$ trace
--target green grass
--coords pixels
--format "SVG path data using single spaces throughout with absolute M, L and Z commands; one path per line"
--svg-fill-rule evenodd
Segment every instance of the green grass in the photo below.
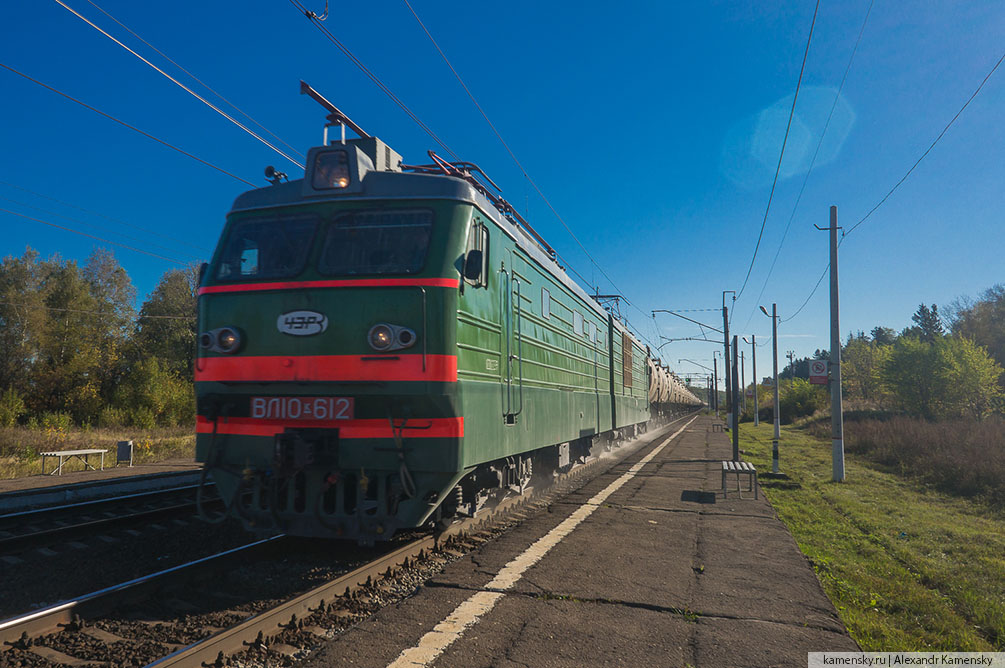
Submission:
M 761 476 L 762 488 L 813 567 L 853 638 L 867 651 L 892 651 L 1005 650 L 1005 517 L 976 502 L 943 495 L 854 456 L 846 454 L 846 482 L 831 482 L 831 444 L 797 429 L 783 429 L 780 444 L 780 468 L 790 479 L 774 480 Z M 755 427 L 746 423 L 740 427 L 741 443 L 747 458 L 762 471 L 771 471 L 771 424 Z
M 41 459 L 38 453 L 44 451 L 100 448 L 109 450 L 105 455 L 105 468 L 115 467 L 116 443 L 120 440 L 134 440 L 134 464 L 152 463 L 172 459 L 194 459 L 195 442 L 194 429 L 189 427 L 158 428 L 147 430 L 126 427 L 113 429 L 100 429 L 42 430 L 18 427 L 0 429 L 0 480 L 39 474 L 41 470 Z M 72 459 L 64 467 L 65 472 L 84 470 L 84 464 Z M 50 459 L 46 467 L 54 466 Z M 91 457 L 92 464 L 96 464 L 96 459 Z

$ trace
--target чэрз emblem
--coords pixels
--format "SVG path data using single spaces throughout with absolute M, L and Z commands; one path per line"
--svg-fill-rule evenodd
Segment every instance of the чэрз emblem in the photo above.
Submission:
M 327 330 L 328 322 L 327 316 L 321 313 L 307 310 L 299 310 L 285 313 L 278 316 L 276 325 L 278 330 L 282 333 L 297 336 L 309 336 L 322 333 Z

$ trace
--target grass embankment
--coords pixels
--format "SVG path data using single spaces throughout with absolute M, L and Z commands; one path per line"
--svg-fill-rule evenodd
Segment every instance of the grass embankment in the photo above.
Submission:
M 813 566 L 825 590 L 851 634 L 865 651 L 892 651 L 1005 650 L 1005 516 L 982 503 L 943 495 L 852 454 L 846 455 L 846 482 L 831 482 L 831 444 L 793 427 L 782 431 L 780 465 L 789 480 L 762 479 L 762 488 Z M 771 471 L 771 424 L 743 425 L 740 430 L 742 447 L 760 471 Z
M 0 480 L 39 474 L 41 470 L 40 452 L 79 449 L 107 449 L 105 456 L 105 468 L 115 467 L 116 443 L 121 440 L 134 440 L 134 464 L 152 463 L 172 459 L 194 458 L 194 429 L 190 427 L 159 428 L 147 430 L 124 427 L 114 429 L 108 428 L 60 430 L 59 429 L 0 428 Z M 64 465 L 64 472 L 84 470 L 84 464 L 73 459 Z M 91 463 L 96 465 L 96 459 L 92 455 Z M 49 461 L 46 467 L 55 466 Z

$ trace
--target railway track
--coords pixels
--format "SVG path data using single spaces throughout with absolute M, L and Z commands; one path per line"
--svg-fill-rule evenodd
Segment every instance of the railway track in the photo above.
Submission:
M 197 485 L 186 485 L 147 492 L 141 492 L 77 503 L 52 506 L 0 515 L 0 554 L 9 555 L 95 536 L 99 534 L 140 525 L 159 520 L 195 515 L 196 511 L 195 498 Z
M 225 666 L 226 658 L 244 652 L 257 655 L 255 661 L 280 663 L 297 653 L 299 635 L 323 636 L 340 620 L 372 612 L 367 605 L 382 604 L 406 595 L 422 580 L 517 519 L 524 508 L 566 493 L 604 461 L 613 464 L 637 448 L 624 446 L 614 458 L 594 459 L 555 480 L 549 487 L 523 496 L 506 499 L 480 516 L 456 522 L 438 535 L 423 535 L 382 547 L 380 554 L 347 554 L 332 564 L 330 544 L 297 540 L 279 536 L 153 574 L 33 612 L 0 622 L 0 665 L 23 665 L 52 665 L 90 663 L 97 665 L 153 665 L 161 667 Z M 270 573 L 288 575 L 291 567 L 284 559 L 316 549 L 326 571 L 321 583 L 272 593 L 266 585 Z M 665 432 L 662 428 L 639 439 L 638 446 Z M 224 590 L 222 573 L 233 580 L 234 590 Z M 203 610 L 193 598 L 213 602 Z M 46 660 L 45 664 L 30 663 L 35 658 Z

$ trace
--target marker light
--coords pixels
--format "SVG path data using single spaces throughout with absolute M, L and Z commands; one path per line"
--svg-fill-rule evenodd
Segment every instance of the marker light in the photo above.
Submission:
M 200 346 L 204 349 L 210 349 L 214 347 L 215 343 L 215 337 L 213 332 L 206 332 L 201 334 L 199 338 Z
M 369 344 L 374 350 L 381 351 L 386 351 L 394 344 L 394 334 L 390 326 L 383 324 L 379 324 L 372 327 L 368 334 L 368 340 Z

